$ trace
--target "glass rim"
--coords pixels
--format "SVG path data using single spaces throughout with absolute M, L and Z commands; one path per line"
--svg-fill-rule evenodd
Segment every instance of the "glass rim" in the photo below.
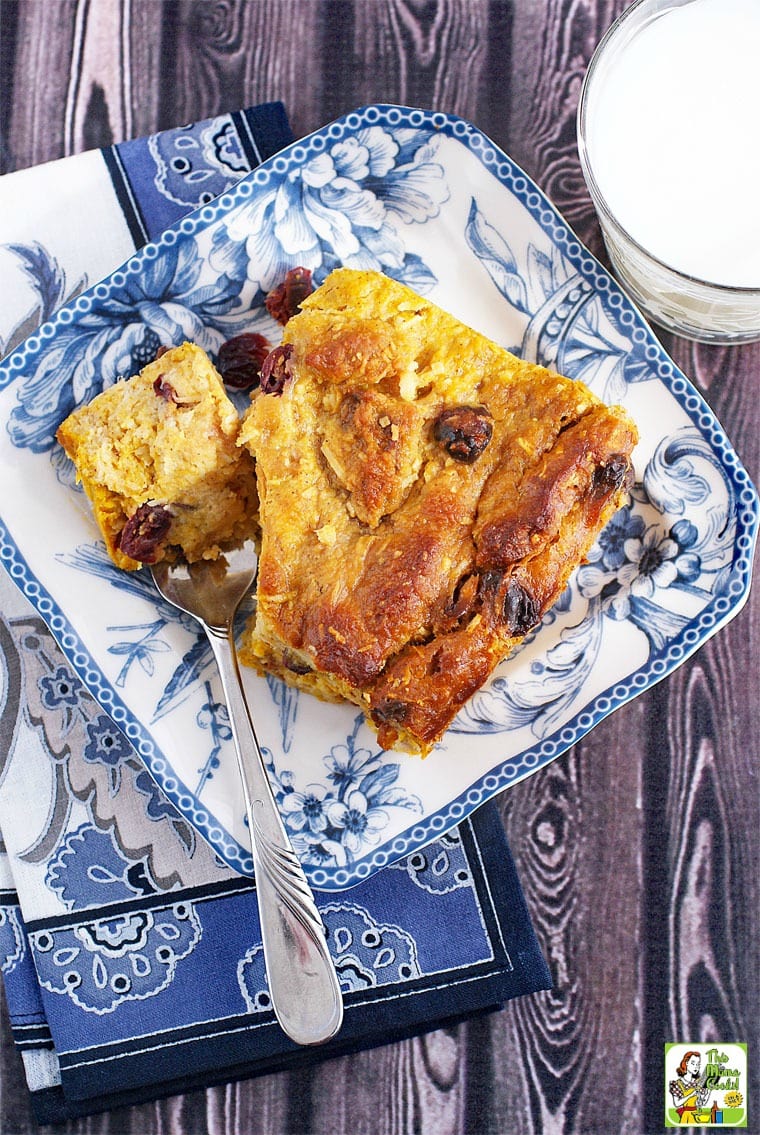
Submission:
M 685 6 L 699 0 L 635 0 L 616 18 L 601 38 L 591 57 L 582 82 L 576 118 L 578 148 L 582 172 L 594 205 L 633 247 L 661 268 L 683 280 L 728 298 L 738 296 L 760 298 L 760 286 L 724 284 L 698 276 L 680 269 L 652 252 L 627 230 L 611 209 L 599 185 L 594 173 L 588 145 L 588 133 L 587 129 L 589 90 L 608 51 L 614 48 L 613 41 L 619 37 L 631 20 L 636 18 L 643 11 L 650 10 L 653 16 L 665 10 Z M 641 30 L 641 27 L 632 27 L 632 35 Z

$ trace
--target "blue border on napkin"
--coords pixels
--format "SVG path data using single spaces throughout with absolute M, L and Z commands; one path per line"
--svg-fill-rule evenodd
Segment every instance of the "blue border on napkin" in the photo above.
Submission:
M 63 1085 L 32 1093 L 38 1122 L 51 1123 L 225 1082 L 300 1067 L 438 1029 L 502 1007 L 509 999 L 551 987 L 551 976 L 537 942 L 496 804 L 490 801 L 458 828 L 458 837 L 482 911 L 485 949 L 479 947 L 483 960 L 417 978 L 346 992 L 344 1025 L 335 1040 L 318 1048 L 299 1048 L 280 1030 L 271 1011 L 242 1013 L 213 1022 L 163 1030 L 153 1018 L 153 1008 L 143 1008 L 144 1033 L 113 1044 L 93 1045 L 64 1053 L 58 1051 Z M 457 936 L 479 938 L 472 921 L 460 921 L 453 889 L 406 911 L 407 928 L 420 937 L 431 930 L 431 909 L 437 904 L 443 955 Z M 403 875 L 423 870 L 424 853 L 415 852 L 402 864 L 389 868 L 340 896 L 339 903 L 348 908 L 360 906 L 377 911 L 392 901 Z M 241 912 L 230 908 L 217 927 L 216 938 L 207 926 L 208 948 L 224 967 L 227 950 L 235 951 L 228 932 Z M 252 937 L 256 937 L 255 898 L 249 881 L 240 879 L 220 902 L 249 896 Z M 19 1017 L 27 1015 L 29 1006 L 14 1002 L 12 983 L 6 987 L 18 1047 L 26 1047 L 17 1027 Z M 53 1034 L 69 1034 L 71 1005 L 53 1023 Z M 435 843 L 427 852 L 427 869 L 440 850 Z M 334 895 L 318 895 L 320 906 L 334 905 Z M 185 894 L 172 892 L 171 898 L 181 902 Z M 52 999 L 42 991 L 48 1010 Z

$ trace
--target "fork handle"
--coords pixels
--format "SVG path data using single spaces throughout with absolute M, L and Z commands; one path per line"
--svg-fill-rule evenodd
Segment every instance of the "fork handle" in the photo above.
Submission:
M 299 1045 L 320 1044 L 335 1035 L 342 1024 L 343 1006 L 338 976 L 326 942 L 324 926 L 302 867 L 290 843 L 274 799 L 242 684 L 232 628 L 218 628 L 204 624 L 220 673 L 226 699 L 242 783 L 250 831 L 265 961 L 273 1010 L 284 1032 Z

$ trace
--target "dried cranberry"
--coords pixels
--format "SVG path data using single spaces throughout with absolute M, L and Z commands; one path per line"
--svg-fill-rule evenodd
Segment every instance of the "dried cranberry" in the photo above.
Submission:
M 258 333 L 243 333 L 228 340 L 220 347 L 217 359 L 217 367 L 225 384 L 231 388 L 243 390 L 252 388 L 258 385 L 262 365 L 271 347 L 266 338 Z
M 540 613 L 539 604 L 526 588 L 515 579 L 511 579 L 508 584 L 503 606 L 503 618 L 509 633 L 516 635 L 524 635 L 538 623 Z
M 479 577 L 477 595 L 481 602 L 495 612 L 500 608 L 500 620 L 511 635 L 524 635 L 538 623 L 540 616 L 540 607 L 538 602 L 522 583 L 514 578 L 506 578 L 503 572 L 495 570 L 486 570 Z
M 125 555 L 141 563 L 151 564 L 157 561 L 159 550 L 169 531 L 172 520 L 172 514 L 166 506 L 144 502 L 127 521 L 119 537 L 119 549 Z
M 282 395 L 285 383 L 293 377 L 290 365 L 290 359 L 293 348 L 292 344 L 283 344 L 273 349 L 266 357 L 262 365 L 260 379 L 262 392 L 269 394 Z
M 410 708 L 409 704 L 398 699 L 390 698 L 385 698 L 376 706 L 372 713 L 372 717 L 376 724 L 387 724 L 394 725 L 403 724 L 408 717 Z
M 296 267 L 287 272 L 283 282 L 267 294 L 265 301 L 265 305 L 270 315 L 283 325 L 297 312 L 301 303 L 313 290 L 311 270 L 303 267 Z
M 195 402 L 181 401 L 177 396 L 176 390 L 170 382 L 166 380 L 163 373 L 157 376 L 153 383 L 153 389 L 156 395 L 167 401 L 171 401 L 179 407 L 187 408 L 198 404 Z
M 493 431 L 493 423 L 491 415 L 483 406 L 456 406 L 442 411 L 434 425 L 434 436 L 436 441 L 441 444 L 452 458 L 462 463 L 471 464 L 482 454 L 490 442 Z
M 598 467 L 594 470 L 591 488 L 591 495 L 596 498 L 601 497 L 618 490 L 624 486 L 629 487 L 632 480 L 632 469 L 626 456 L 622 454 L 616 454 L 611 456 L 605 464 Z
M 486 570 L 480 575 L 478 583 L 478 596 L 482 599 L 493 598 L 497 593 L 503 577 L 503 573 L 496 570 Z

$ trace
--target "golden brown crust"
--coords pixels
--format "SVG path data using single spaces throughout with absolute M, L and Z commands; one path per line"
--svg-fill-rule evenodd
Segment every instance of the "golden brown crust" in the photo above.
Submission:
M 359 381 L 374 384 L 395 370 L 395 346 L 390 328 L 381 321 L 367 319 L 359 326 L 349 326 L 337 331 L 327 328 L 327 337 L 321 338 L 305 356 L 305 363 L 327 381 L 336 384 Z
M 240 434 L 257 458 L 262 536 L 257 615 L 244 633 L 242 660 L 325 697 L 348 698 L 361 705 L 377 729 L 380 743 L 427 753 L 461 706 L 555 601 L 605 522 L 626 498 L 637 430 L 623 410 L 607 408 L 583 385 L 521 361 L 401 285 L 377 273 L 338 270 L 309 298 L 285 328 L 289 377 L 281 394 L 256 396 Z
M 537 554 L 547 542 L 557 538 L 564 519 L 577 501 L 590 492 L 602 475 L 600 470 L 608 469 L 614 478 L 616 457 L 624 467 L 636 440 L 631 424 L 602 405 L 595 405 L 557 434 L 551 447 L 523 467 L 519 477 L 515 477 L 513 464 L 508 461 L 490 477 L 483 494 L 473 535 L 477 548 L 477 562 L 480 567 L 504 569 L 524 558 Z
M 341 399 L 337 412 L 324 421 L 321 451 L 336 481 L 349 495 L 350 506 L 361 523 L 375 528 L 383 517 L 392 513 L 400 506 L 416 474 L 421 448 L 419 442 L 425 419 L 414 403 L 404 403 L 376 389 L 352 389 Z

